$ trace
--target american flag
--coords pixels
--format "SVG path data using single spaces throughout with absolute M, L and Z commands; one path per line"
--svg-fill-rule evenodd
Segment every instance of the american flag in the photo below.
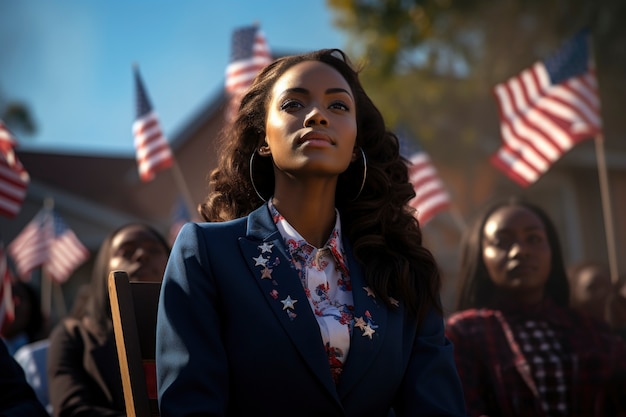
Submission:
M 12 277 L 9 270 L 7 262 L 7 257 L 5 252 L 3 243 L 0 240 L 0 334 L 2 334 L 4 327 L 9 325 L 14 319 L 14 306 L 12 292 Z
M 600 103 L 594 69 L 590 65 L 588 30 L 582 30 L 566 42 L 551 56 L 537 63 L 505 82 L 495 86 L 494 92 L 499 108 L 501 134 L 503 143 L 501 147 L 491 158 L 492 163 L 520 185 L 525 187 L 533 183 L 550 168 L 550 166 L 577 143 L 601 133 L 602 125 L 600 113 Z
M 80 241 L 75 234 L 65 223 L 61 217 L 53 209 L 43 208 L 26 226 L 22 231 L 8 246 L 8 250 L 16 265 L 19 275 L 24 279 L 28 279 L 31 271 L 41 265 L 53 281 L 61 283 L 66 281 L 74 270 L 89 258 L 89 251 Z
M 151 181 L 155 176 L 157 172 L 171 167 L 174 161 L 173 155 L 169 145 L 162 131 L 157 114 L 153 111 L 152 106 L 143 84 L 139 71 L 138 66 L 134 66 L 134 73 L 136 92 L 137 117 L 132 127 L 137 160 L 140 179 L 145 182 Z
M 180 230 L 185 223 L 191 221 L 191 217 L 188 209 L 184 199 L 181 196 L 176 202 L 174 206 L 172 211 L 171 222 L 169 233 L 169 242 L 171 246 L 173 244 Z
M 246 26 L 235 30 L 232 35 L 231 54 L 229 63 L 226 68 L 225 85 L 225 89 L 229 96 L 229 107 L 227 117 L 231 118 L 238 108 L 240 101 L 257 74 L 266 66 L 272 62 L 272 57 L 270 49 L 265 37 L 261 30 L 256 26 Z
M 450 206 L 451 199 L 446 189 L 428 155 L 414 139 L 410 139 L 405 129 L 399 129 L 398 136 L 400 143 L 400 154 L 408 160 L 409 180 L 414 188 L 416 195 L 409 203 L 410 206 L 416 209 L 416 214 L 419 222 L 422 226 L 429 222 L 434 216 L 440 212 L 447 210 Z
M 21 208 L 26 195 L 27 188 L 30 179 L 27 172 L 15 154 L 14 149 L 16 145 L 16 140 L 0 119 L 0 215 L 12 218 L 18 214 Z

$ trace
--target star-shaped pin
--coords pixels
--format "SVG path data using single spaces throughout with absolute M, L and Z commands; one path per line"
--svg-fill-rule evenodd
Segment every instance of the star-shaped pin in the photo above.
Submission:
M 261 251 L 261 253 L 265 253 L 267 252 L 271 253 L 273 246 L 274 245 L 266 242 L 262 243 L 264 244 L 258 246 L 258 247 Z
M 365 320 L 364 322 L 363 317 L 358 317 L 356 318 L 355 319 L 355 327 L 359 327 L 362 330 L 364 330 L 364 328 L 366 325 Z
M 286 299 L 280 301 L 283 303 L 283 310 L 288 309 L 294 310 L 294 304 L 299 300 L 291 299 L 289 295 L 288 296 Z
M 271 269 L 266 266 L 266 267 L 262 270 L 261 279 L 271 279 L 272 277 L 271 278 L 272 269 Z
M 375 331 L 368 323 L 363 330 L 363 336 L 368 336 L 370 339 L 371 340 L 373 335 L 375 332 Z
M 263 258 L 260 254 L 257 258 L 253 257 L 253 259 L 255 262 L 255 266 L 265 266 L 268 261 L 268 259 Z
M 367 286 L 362 288 L 367 292 L 367 295 L 372 297 L 374 298 L 376 297 L 374 292 L 369 288 L 371 287 Z

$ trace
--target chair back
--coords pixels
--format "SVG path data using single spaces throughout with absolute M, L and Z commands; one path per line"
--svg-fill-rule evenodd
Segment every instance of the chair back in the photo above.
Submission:
M 124 271 L 111 271 L 108 280 L 108 287 L 114 332 L 120 367 L 127 417 L 150 417 L 159 415 L 157 399 L 155 357 L 156 335 L 156 320 L 159 295 L 161 286 L 161 282 L 130 282 L 128 274 Z

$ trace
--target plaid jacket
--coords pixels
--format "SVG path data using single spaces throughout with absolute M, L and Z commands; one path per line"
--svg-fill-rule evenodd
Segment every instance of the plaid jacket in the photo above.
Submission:
M 511 324 L 515 317 L 499 310 L 481 309 L 472 309 L 453 314 L 447 321 L 446 334 L 455 346 L 455 358 L 464 389 L 467 411 L 470 417 L 486 415 L 490 417 L 503 416 L 510 417 L 527 416 L 537 417 L 548 416 L 542 408 L 530 367 L 513 333 Z M 545 302 L 537 316 L 549 322 L 551 326 L 558 327 L 564 336 L 563 345 L 570 347 L 574 360 L 572 384 L 569 388 L 570 398 L 568 403 L 569 415 L 575 417 L 626 416 L 626 343 L 602 325 L 591 319 L 557 306 L 551 302 Z

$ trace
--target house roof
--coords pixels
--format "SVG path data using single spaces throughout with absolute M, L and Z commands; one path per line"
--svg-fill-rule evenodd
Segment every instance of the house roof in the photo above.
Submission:
M 130 155 L 114 155 L 101 152 L 64 152 L 44 150 L 18 150 L 17 155 L 29 173 L 31 180 L 26 199 L 18 216 L 12 219 L 0 218 L 0 239 L 9 243 L 42 207 L 45 199 L 52 199 L 57 210 L 79 237 L 93 249 L 97 248 L 103 237 L 115 228 L 126 222 L 135 221 L 146 221 L 166 233 L 172 213 L 172 208 L 181 193 L 180 184 L 167 170 L 158 173 L 153 181 L 146 183 L 140 182 L 134 153 Z M 221 110 L 226 98 L 221 90 L 201 106 L 170 142 L 176 161 L 177 169 L 189 189 L 195 204 L 202 201 L 206 193 L 206 175 L 213 163 L 210 144 L 223 124 Z

